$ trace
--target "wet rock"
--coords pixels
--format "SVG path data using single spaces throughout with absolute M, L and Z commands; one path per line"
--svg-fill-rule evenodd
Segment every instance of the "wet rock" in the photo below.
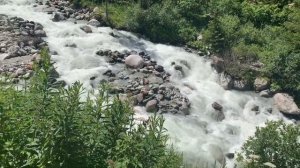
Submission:
M 159 72 L 164 72 L 164 67 L 160 65 L 156 65 L 155 68 L 156 71 Z
M 34 30 L 43 30 L 43 26 L 41 24 L 37 23 L 34 25 Z
M 77 45 L 74 43 L 70 44 L 66 44 L 65 47 L 77 48 Z
M 86 33 L 92 33 L 92 31 L 91 27 L 90 27 L 86 25 L 79 28 L 84 31 Z
M 96 27 L 100 27 L 101 25 L 101 24 L 98 20 L 94 19 L 92 19 L 88 22 L 88 26 L 89 25 Z
M 222 111 L 223 110 L 223 106 L 216 102 L 215 101 L 212 105 L 212 107 L 216 110 Z
M 40 37 L 46 37 L 46 32 L 43 30 L 35 30 L 34 32 L 35 36 Z
M 229 159 L 233 159 L 235 155 L 234 153 L 226 153 L 225 156 Z
M 185 115 L 189 115 L 190 114 L 189 107 L 187 103 L 183 103 L 179 108 L 179 111 L 183 113 Z
M 54 22 L 58 22 L 66 19 L 64 15 L 61 13 L 56 12 L 53 17 L 52 21 Z
M 183 71 L 183 70 L 182 66 L 178 65 L 176 65 L 175 64 L 174 69 L 179 71 Z
M 256 91 L 261 91 L 267 89 L 269 86 L 269 79 L 261 77 L 257 77 L 259 78 L 256 78 L 254 82 L 254 86 Z
M 251 111 L 255 111 L 258 112 L 259 110 L 259 106 L 255 105 L 251 108 Z
M 274 95 L 274 101 L 275 107 L 277 107 L 279 111 L 285 114 L 298 115 L 300 115 L 300 110 L 296 104 L 291 96 L 285 93 L 278 93 Z
M 125 62 L 126 66 L 130 67 L 131 68 L 142 68 L 144 65 L 144 61 L 142 57 L 138 55 L 128 55 L 130 56 L 126 57 Z
M 259 94 L 261 97 L 270 98 L 271 96 L 271 92 L 268 90 L 264 90 L 259 93 Z
M 158 101 L 156 100 L 151 100 L 147 102 L 146 107 L 146 111 L 149 112 L 157 112 L 158 109 L 157 108 Z

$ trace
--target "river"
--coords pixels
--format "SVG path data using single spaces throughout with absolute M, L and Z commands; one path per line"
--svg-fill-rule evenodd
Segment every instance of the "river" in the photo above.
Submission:
M 41 23 L 43 25 L 48 37 L 44 38 L 48 43 L 50 50 L 57 51 L 59 55 L 53 55 L 52 60 L 56 62 L 55 66 L 61 77 L 67 84 L 71 84 L 76 81 L 81 81 L 86 89 L 91 89 L 89 77 L 100 74 L 111 66 L 106 61 L 95 54 L 100 49 L 110 49 L 114 51 L 133 50 L 149 52 L 157 62 L 165 67 L 172 75 L 171 80 L 191 101 L 191 114 L 187 116 L 167 114 L 164 115 L 166 119 L 165 125 L 168 130 L 171 140 L 170 141 L 178 151 L 183 152 L 186 161 L 207 167 L 213 167 L 215 160 L 220 160 L 225 154 L 237 152 L 248 137 L 254 134 L 256 126 L 263 126 L 267 120 L 274 120 L 285 119 L 275 108 L 271 114 L 266 110 L 273 107 L 273 100 L 261 97 L 257 94 L 253 92 L 244 92 L 229 90 L 224 90 L 218 83 L 218 74 L 211 68 L 209 60 L 194 54 L 186 52 L 183 48 L 168 45 L 156 44 L 138 37 L 129 32 L 114 30 L 108 27 L 93 28 L 93 33 L 87 34 L 80 29 L 80 26 L 87 24 L 83 21 L 75 24 L 71 21 L 53 22 L 51 19 L 52 16 L 45 13 L 39 8 L 34 8 L 33 4 L 35 0 L 0 0 L 0 14 L 5 14 L 11 16 L 15 16 Z M 176 75 L 171 65 L 172 61 L 184 60 L 191 66 L 190 70 L 186 70 L 186 75 L 183 79 Z M 223 105 L 225 119 L 221 121 L 216 121 L 212 115 L 214 110 L 211 105 L 214 102 L 218 102 Z M 258 114 L 250 110 L 255 105 L 260 106 L 260 113 Z M 64 47 L 64 46 L 71 43 L 75 43 L 78 48 Z M 233 162 L 227 159 L 227 167 L 233 167 Z M 193 91 L 184 85 L 190 84 L 194 89 Z M 111 31 L 119 37 L 110 36 Z

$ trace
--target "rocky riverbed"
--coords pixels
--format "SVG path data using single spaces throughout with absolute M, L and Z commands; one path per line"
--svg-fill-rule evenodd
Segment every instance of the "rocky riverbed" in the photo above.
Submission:
M 0 15 L 0 70 L 1 76 L 5 82 L 10 82 L 17 83 L 21 79 L 29 79 L 33 72 L 32 69 L 33 61 L 40 58 L 39 51 L 48 44 L 43 41 L 42 37 L 46 37 L 46 34 L 41 24 L 26 20 L 16 17 L 9 17 L 5 15 Z M 10 77 L 9 79 L 4 77 Z
M 191 103 L 188 98 L 181 93 L 179 89 L 174 86 L 170 80 L 171 74 L 166 71 L 163 66 L 157 64 L 157 63 L 150 55 L 143 51 L 139 52 L 135 51 L 125 51 L 121 52 L 108 50 L 100 50 L 94 53 L 100 57 L 104 57 L 107 62 L 113 66 L 113 69 L 108 69 L 101 75 L 101 83 L 108 83 L 110 87 L 110 95 L 118 94 L 121 99 L 129 100 L 135 106 L 143 106 L 147 112 L 170 113 L 188 115 Z M 87 20 L 88 24 L 79 28 L 86 33 L 92 33 L 92 27 L 99 27 L 101 24 L 101 20 L 97 20 L 97 16 L 98 9 L 91 10 L 87 8 L 79 9 L 75 9 L 73 5 L 69 1 L 55 0 L 51 0 L 44 3 L 41 1 L 36 1 L 35 8 L 41 8 L 42 11 L 52 15 L 52 21 L 57 22 L 64 21 L 68 19 L 73 21 L 75 25 L 79 20 Z M 46 37 L 46 34 L 43 30 L 41 25 L 33 22 L 25 21 L 25 24 L 19 24 L 19 28 L 20 36 L 24 36 L 38 39 L 45 45 L 41 37 Z M 174 69 L 183 76 L 184 73 L 182 65 L 177 65 L 173 62 Z M 90 83 L 93 87 L 97 87 L 99 83 L 95 83 L 98 76 L 90 76 Z M 65 47 L 77 48 L 76 44 L 68 44 Z M 38 45 L 39 48 L 35 47 L 37 56 L 42 45 Z M 57 53 L 55 51 L 51 51 L 52 55 Z M 56 79 L 59 75 L 55 72 Z M 15 57 L 21 58 L 19 54 Z M 188 66 L 187 63 L 183 65 Z M 19 18 L 18 20 L 23 20 Z
M 170 82 L 169 78 L 171 75 L 165 71 L 163 66 L 157 64 L 155 60 L 151 59 L 151 56 L 144 52 L 137 53 L 136 51 L 125 51 L 121 53 L 117 51 L 101 50 L 95 53 L 101 57 L 106 57 L 106 59 L 109 63 L 114 65 L 115 70 L 108 69 L 104 74 L 103 72 L 102 82 L 108 82 L 111 87 L 111 93 L 116 94 L 125 94 L 128 98 L 132 100 L 134 105 L 146 106 L 146 112 L 153 112 L 166 113 L 168 112 L 176 114 L 181 113 L 186 115 L 189 114 L 190 103 L 187 97 L 186 97 L 180 92 L 179 88 L 177 88 Z M 183 68 L 179 65 L 174 65 L 179 71 Z M 95 77 L 91 77 L 91 81 L 95 79 Z

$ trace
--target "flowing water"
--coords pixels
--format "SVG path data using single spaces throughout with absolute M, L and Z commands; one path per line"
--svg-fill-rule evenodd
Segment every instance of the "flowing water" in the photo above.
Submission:
M 272 107 L 272 99 L 261 98 L 259 95 L 252 92 L 244 92 L 224 90 L 218 83 L 218 74 L 211 68 L 209 60 L 187 52 L 183 48 L 159 44 L 155 44 L 143 39 L 141 39 L 128 32 L 114 30 L 108 27 L 93 28 L 93 33 L 87 34 L 79 29 L 85 22 L 75 24 L 71 21 L 57 22 L 50 21 L 52 16 L 42 12 L 39 8 L 34 8 L 33 5 L 34 0 L 0 0 L 0 14 L 5 14 L 11 16 L 15 16 L 41 23 L 43 25 L 48 37 L 44 39 L 48 42 L 50 50 L 57 51 L 59 55 L 53 55 L 52 58 L 55 62 L 55 66 L 60 74 L 62 79 L 71 84 L 76 81 L 81 81 L 87 89 L 91 89 L 89 77 L 96 76 L 101 79 L 99 75 L 108 68 L 113 68 L 100 57 L 96 56 L 95 52 L 100 49 L 108 49 L 121 51 L 128 50 L 147 51 L 160 64 L 164 66 L 172 75 L 171 81 L 181 89 L 182 93 L 186 94 L 192 103 L 191 114 L 186 116 L 166 114 L 166 127 L 173 143 L 175 148 L 183 153 L 187 162 L 199 164 L 202 167 L 210 167 L 214 164 L 215 160 L 221 160 L 225 153 L 238 151 L 242 144 L 249 136 L 253 135 L 256 126 L 263 126 L 265 121 L 272 120 L 284 119 L 282 115 L 274 108 L 272 115 L 266 110 Z M 185 60 L 192 67 L 187 71 L 184 79 L 177 77 L 171 66 L 172 61 Z M 211 104 L 216 101 L 223 105 L 225 116 L 224 121 L 216 121 L 212 115 L 213 111 Z M 254 104 L 260 106 L 260 114 L 255 114 L 251 109 Z M 63 47 L 67 44 L 73 44 L 77 44 L 77 48 Z M 120 38 L 111 37 L 111 31 Z M 232 161 L 228 160 L 228 167 L 232 167 Z M 186 84 L 192 86 L 194 90 L 189 89 Z M 141 107 L 139 110 L 144 111 Z

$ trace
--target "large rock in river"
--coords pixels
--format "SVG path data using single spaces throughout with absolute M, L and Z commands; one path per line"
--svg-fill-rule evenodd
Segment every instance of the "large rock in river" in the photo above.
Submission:
M 144 64 L 144 61 L 142 57 L 138 55 L 128 55 L 130 56 L 126 57 L 125 62 L 126 66 L 130 67 L 131 68 L 142 68 Z
M 274 95 L 274 103 L 278 110 L 285 114 L 300 115 L 300 110 L 294 101 L 292 97 L 285 93 L 278 93 Z

